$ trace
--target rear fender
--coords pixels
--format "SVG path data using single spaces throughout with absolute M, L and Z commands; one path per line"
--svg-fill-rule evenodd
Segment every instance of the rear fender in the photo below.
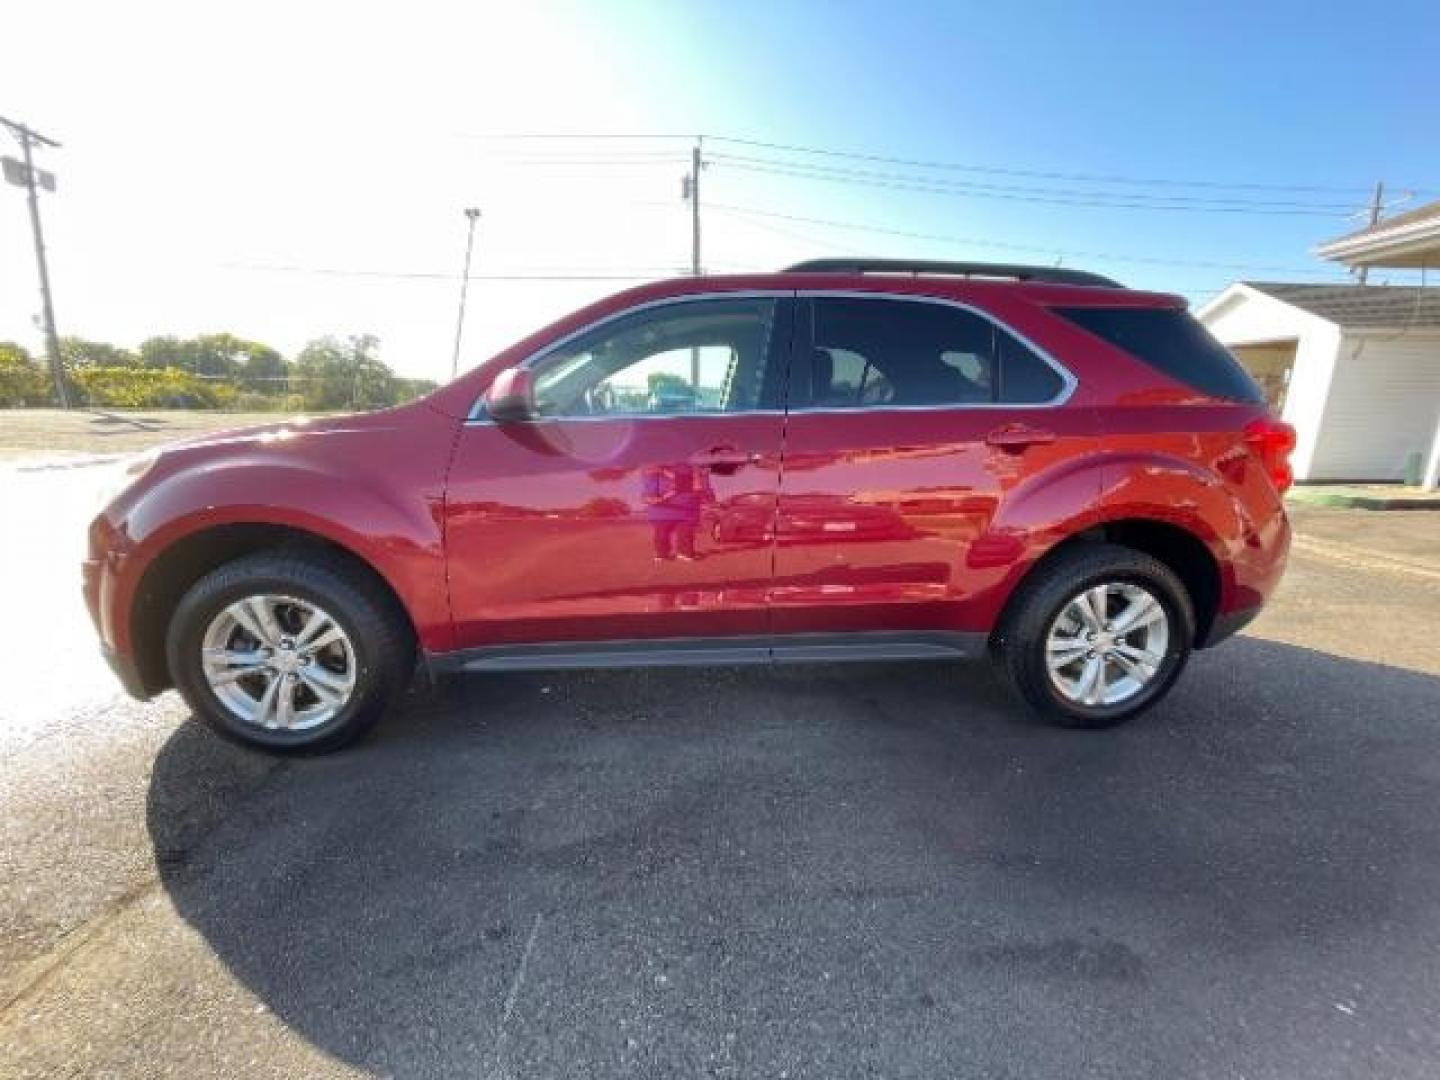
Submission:
M 1221 572 L 1221 607 L 1235 588 L 1230 563 L 1231 547 L 1224 538 L 1243 535 L 1240 504 L 1219 479 L 1184 459 L 1162 454 L 1122 453 L 1094 455 L 1030 478 L 1007 494 L 989 528 L 973 543 L 967 558 L 968 568 L 988 579 L 978 597 L 981 618 L 993 626 L 1016 586 L 1039 559 L 1069 539 L 1114 522 L 1136 519 L 1168 523 L 1191 533 L 1214 555 Z

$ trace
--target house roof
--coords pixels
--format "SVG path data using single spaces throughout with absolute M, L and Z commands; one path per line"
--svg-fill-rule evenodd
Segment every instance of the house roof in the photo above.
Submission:
M 1435 201 L 1326 242 L 1314 250 L 1319 256 L 1353 266 L 1418 267 L 1425 266 L 1440 266 L 1440 201 Z
M 1440 287 L 1262 282 L 1248 281 L 1241 284 L 1346 328 L 1359 329 L 1375 328 L 1400 329 L 1440 328 Z

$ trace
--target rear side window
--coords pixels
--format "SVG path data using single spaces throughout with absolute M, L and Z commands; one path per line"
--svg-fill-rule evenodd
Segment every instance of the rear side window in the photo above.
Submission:
M 1057 370 L 1013 336 L 971 311 L 944 304 L 879 298 L 817 298 L 812 302 L 811 377 L 813 405 L 826 408 L 932 407 L 998 404 L 1043 404 L 1057 399 L 1066 384 Z
M 1057 313 L 1110 344 L 1121 349 L 1162 373 L 1210 396 L 1260 404 L 1265 403 L 1263 393 L 1235 358 L 1188 312 L 1176 309 L 1083 307 L 1055 309 Z

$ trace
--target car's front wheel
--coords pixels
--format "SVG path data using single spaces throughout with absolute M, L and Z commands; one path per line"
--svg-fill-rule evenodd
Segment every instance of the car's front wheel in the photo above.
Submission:
M 174 682 L 196 715 L 227 736 L 274 751 L 316 751 L 333 749 L 359 736 L 382 715 L 403 686 L 412 654 L 403 624 L 379 588 L 340 561 L 322 555 L 261 553 L 225 564 L 198 580 L 180 600 L 168 630 L 167 656 Z
M 1043 716 L 1066 727 L 1107 727 L 1125 721 L 1157 703 L 1174 684 L 1190 655 L 1194 634 L 1193 607 L 1186 588 L 1169 567 L 1143 552 L 1110 544 L 1092 544 L 1067 550 L 1039 568 L 1019 588 L 994 643 L 997 660 L 1012 686 Z

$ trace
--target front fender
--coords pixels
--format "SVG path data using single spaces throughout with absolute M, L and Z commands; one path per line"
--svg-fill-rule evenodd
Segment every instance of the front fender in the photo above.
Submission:
M 229 447 L 217 457 L 213 448 L 179 449 L 163 455 L 143 485 L 106 511 L 112 534 L 109 639 L 120 652 L 130 651 L 129 613 L 147 570 L 175 543 L 206 529 L 241 524 L 281 526 L 314 535 L 342 547 L 367 563 L 389 584 L 414 623 L 422 648 L 440 650 L 452 647 L 452 633 L 443 554 L 443 478 L 450 445 L 448 430 L 430 438 L 370 431 L 364 439 L 337 431 L 298 447 L 263 442 Z

